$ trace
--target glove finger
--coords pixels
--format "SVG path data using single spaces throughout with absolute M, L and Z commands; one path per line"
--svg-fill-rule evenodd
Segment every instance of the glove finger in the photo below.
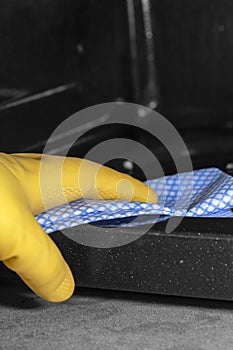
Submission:
M 48 209 L 54 206 L 80 198 L 116 200 L 117 199 L 131 201 L 136 201 L 156 203 L 157 201 L 157 196 L 154 191 L 144 184 L 128 175 L 119 172 L 91 161 L 68 157 L 64 159 L 56 157 L 44 164 L 42 159 L 42 170 L 40 176 L 41 191 L 46 208 Z
M 83 159 L 68 157 L 62 157 L 45 155 L 41 156 L 37 154 L 27 157 L 22 154 L 15 154 L 13 157 L 25 167 L 29 176 L 21 176 L 20 182 L 24 189 L 31 206 L 33 213 L 38 213 L 45 209 L 47 210 L 58 205 L 81 198 L 98 199 L 117 199 L 131 201 L 135 201 L 157 203 L 157 196 L 154 191 L 144 184 L 130 176 L 101 165 L 94 162 Z M 30 179 L 30 173 L 34 173 L 34 177 Z M 33 167 L 33 172 L 29 167 Z
M 79 180 L 80 188 L 84 197 L 93 198 L 110 199 L 114 200 L 117 199 L 131 201 L 135 201 L 157 203 L 157 196 L 154 191 L 147 186 L 141 182 L 128 175 L 114 170 L 105 166 L 101 166 L 98 164 L 86 161 L 82 161 L 79 172 Z M 64 173 L 66 170 L 64 168 Z
M 42 229 L 31 214 L 32 213 L 23 213 L 22 219 L 24 223 L 19 229 L 19 225 L 16 229 L 17 223 L 15 221 L 15 226 L 11 227 L 11 230 L 17 229 L 17 235 L 13 234 L 5 230 L 0 239 L 2 241 L 7 241 L 8 246 L 4 251 L 0 249 L 0 258 L 8 268 L 16 272 L 21 278 L 36 294 L 45 299 L 52 302 L 60 302 L 66 300 L 73 294 L 74 288 L 74 282 L 72 274 L 68 266 L 62 256 L 58 248 L 46 233 Z

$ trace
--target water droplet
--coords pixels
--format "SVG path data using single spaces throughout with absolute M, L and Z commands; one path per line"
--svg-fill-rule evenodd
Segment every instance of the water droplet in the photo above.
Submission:
M 124 160 L 123 163 L 123 167 L 128 170 L 133 170 L 134 166 L 133 162 L 128 160 Z
M 221 33 L 222 32 L 225 30 L 225 26 L 223 25 L 219 25 L 218 29 Z
M 150 101 L 149 106 L 151 109 L 155 109 L 157 106 L 157 102 L 155 101 Z

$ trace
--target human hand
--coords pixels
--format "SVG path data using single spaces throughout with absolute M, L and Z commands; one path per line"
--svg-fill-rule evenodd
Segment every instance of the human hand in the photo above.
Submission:
M 66 300 L 73 294 L 74 282 L 72 274 L 56 245 L 35 220 L 34 215 L 53 207 L 82 197 L 92 199 L 98 198 L 107 199 L 118 199 L 157 203 L 157 195 L 145 185 L 129 176 L 93 162 L 76 158 L 51 156 L 36 154 L 9 154 L 0 153 L 0 186 L 1 190 L 0 205 L 0 260 L 10 269 L 16 272 L 21 278 L 36 294 L 49 301 L 58 302 Z

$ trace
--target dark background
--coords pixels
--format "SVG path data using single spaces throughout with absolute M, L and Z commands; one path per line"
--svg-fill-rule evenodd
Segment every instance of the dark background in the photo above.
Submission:
M 0 150 L 8 152 L 42 152 L 46 140 L 59 123 L 78 110 L 98 103 L 122 100 L 152 106 L 170 120 L 179 130 L 191 152 L 195 167 L 218 166 L 224 169 L 232 159 L 233 99 L 233 4 L 231 0 L 146 0 L 102 0 L 101 3 L 94 0 L 47 0 L 24 2 L 1 0 L 0 10 Z M 137 132 L 119 127 L 114 129 L 95 130 L 70 152 L 76 156 L 83 156 L 88 149 L 105 138 L 122 135 L 138 139 L 152 149 L 164 165 L 167 172 L 173 172 L 169 157 L 163 149 Z M 117 168 L 123 170 L 120 162 L 112 164 Z M 49 90 L 48 96 L 44 96 L 44 92 Z M 141 177 L 136 171 L 135 176 Z

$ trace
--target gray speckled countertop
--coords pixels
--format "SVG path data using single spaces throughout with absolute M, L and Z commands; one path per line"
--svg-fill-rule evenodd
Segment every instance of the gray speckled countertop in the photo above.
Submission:
M 233 302 L 214 301 L 123 292 L 88 289 L 79 289 L 69 301 L 59 304 L 53 304 L 42 300 L 22 285 L 11 282 L 1 283 L 0 298 L 0 349 L 9 350 L 24 349 L 104 349 L 143 349 L 176 350 L 213 350 L 218 349 L 233 350 Z

